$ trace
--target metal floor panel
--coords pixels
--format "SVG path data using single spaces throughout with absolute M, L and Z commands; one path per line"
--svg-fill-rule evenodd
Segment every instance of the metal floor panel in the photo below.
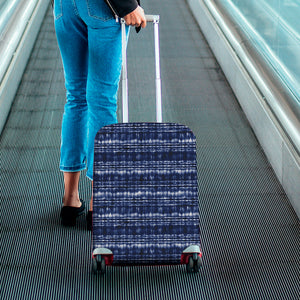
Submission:
M 160 31 L 164 121 L 187 124 L 197 136 L 199 199 L 203 264 L 199 274 L 186 274 L 184 266 L 150 267 L 109 267 L 106 276 L 94 276 L 91 272 L 91 235 L 86 229 L 85 217 L 81 216 L 75 229 L 61 227 L 59 216 L 62 203 L 63 179 L 59 168 L 60 128 L 65 95 L 62 66 L 55 38 L 52 13 L 50 7 L 41 29 L 5 128 L 0 139 L 1 185 L 0 217 L 1 227 L 1 299 L 273 299 L 299 299 L 299 221 L 256 139 L 221 70 L 184 1 L 176 0 L 154 0 L 144 4 L 146 11 L 161 14 Z M 150 23 L 138 36 L 132 29 L 129 47 L 129 65 L 130 121 L 154 121 L 154 81 L 148 82 L 154 75 L 154 68 L 149 62 L 153 60 L 152 47 L 152 31 Z M 83 175 L 80 185 L 81 198 L 88 200 L 92 192 L 88 181 Z

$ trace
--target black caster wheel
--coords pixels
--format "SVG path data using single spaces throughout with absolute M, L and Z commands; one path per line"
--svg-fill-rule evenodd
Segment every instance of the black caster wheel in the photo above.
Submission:
M 102 257 L 100 262 L 98 264 L 98 268 L 99 268 L 101 273 L 104 274 L 106 271 L 106 266 L 105 259 Z
M 196 260 L 194 260 L 194 272 L 197 272 L 195 273 L 199 272 L 200 268 L 202 265 L 202 257 L 198 256 Z
M 194 261 L 192 256 L 190 256 L 188 260 L 188 262 L 186 266 L 186 269 L 188 273 L 191 273 L 193 271 L 194 265 Z
M 195 272 L 195 273 L 199 272 L 200 268 L 202 264 L 202 257 L 199 256 L 198 253 L 194 253 L 193 255 L 188 258 L 188 262 L 186 266 L 186 269 L 188 273 Z
M 106 266 L 105 259 L 100 255 L 98 255 L 92 258 L 92 270 L 94 274 L 95 274 L 99 273 L 104 274 L 106 270 Z
M 95 274 L 97 274 L 98 270 L 98 266 L 97 262 L 96 257 L 93 257 L 92 260 L 92 272 Z

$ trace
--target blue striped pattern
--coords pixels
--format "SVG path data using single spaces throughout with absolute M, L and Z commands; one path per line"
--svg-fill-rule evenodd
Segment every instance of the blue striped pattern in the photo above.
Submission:
M 104 127 L 98 133 L 95 140 L 93 207 L 93 248 L 109 248 L 114 254 L 114 263 L 121 264 L 125 263 L 129 264 L 180 263 L 181 255 L 184 249 L 191 245 L 200 245 L 197 179 L 196 146 L 196 139 L 190 129 L 182 125 L 170 123 L 129 123 L 125 124 L 116 124 Z

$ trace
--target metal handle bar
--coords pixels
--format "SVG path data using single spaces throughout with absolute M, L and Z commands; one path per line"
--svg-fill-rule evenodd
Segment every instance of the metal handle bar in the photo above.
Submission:
M 155 67 L 156 73 L 155 77 L 156 85 L 156 122 L 162 122 L 162 111 L 161 88 L 160 65 L 159 40 L 159 26 L 158 28 L 159 20 L 159 15 L 146 15 L 147 22 L 153 22 L 154 28 L 154 33 L 155 55 Z M 122 73 L 122 105 L 123 119 L 123 123 L 128 123 L 128 88 L 127 67 L 127 63 L 126 42 L 127 44 L 126 34 L 125 21 L 121 18 L 122 30 L 122 58 L 123 62 Z

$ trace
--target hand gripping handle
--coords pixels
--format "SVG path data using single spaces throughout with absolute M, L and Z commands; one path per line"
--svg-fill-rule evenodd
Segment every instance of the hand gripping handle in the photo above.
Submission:
M 155 65 L 156 97 L 156 122 L 162 122 L 162 112 L 161 87 L 160 64 L 159 41 L 159 15 L 146 15 L 147 22 L 152 22 L 154 27 L 154 35 L 155 57 Z M 122 105 L 123 119 L 123 123 L 128 123 L 128 88 L 127 65 L 127 58 L 126 47 L 127 41 L 126 34 L 125 21 L 121 18 L 122 30 L 122 58 L 123 62 L 122 73 Z

